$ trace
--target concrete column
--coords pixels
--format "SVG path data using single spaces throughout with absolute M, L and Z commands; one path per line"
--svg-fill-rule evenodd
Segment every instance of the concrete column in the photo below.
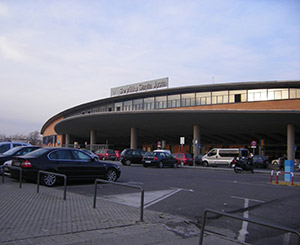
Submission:
M 193 142 L 197 142 L 197 145 L 194 144 L 196 143 L 192 144 L 195 146 L 193 150 L 194 156 L 198 156 L 199 154 L 199 150 L 198 145 L 201 144 L 201 140 L 200 127 L 198 125 L 194 125 L 193 128 Z
M 65 136 L 65 144 L 67 148 L 70 143 L 70 134 L 67 133 Z
M 288 124 L 287 127 L 287 160 L 295 160 L 295 126 L 290 124 Z
M 136 149 L 137 147 L 138 134 L 138 130 L 137 128 L 133 128 L 132 126 L 131 131 L 130 147 L 132 149 Z
M 96 144 L 96 132 L 93 130 L 91 130 L 90 133 L 90 148 L 91 152 L 93 149 L 93 145 Z

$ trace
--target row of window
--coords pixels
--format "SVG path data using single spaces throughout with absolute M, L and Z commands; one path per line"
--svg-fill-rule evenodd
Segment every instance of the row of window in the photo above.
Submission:
M 43 145 L 53 144 L 57 142 L 57 135 L 51 135 L 49 136 L 44 136 L 43 139 Z
M 139 99 L 113 103 L 96 107 L 81 113 L 83 114 L 112 111 L 129 111 L 148 110 L 195 106 L 218 104 L 248 102 L 261 101 L 276 100 L 295 99 L 300 98 L 300 89 L 295 89 L 284 88 L 280 89 L 263 89 L 222 91 L 208 92 L 188 93 L 172 95 L 151 97 Z

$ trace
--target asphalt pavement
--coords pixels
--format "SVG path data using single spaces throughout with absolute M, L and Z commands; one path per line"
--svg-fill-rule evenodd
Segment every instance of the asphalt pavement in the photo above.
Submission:
M 65 201 L 63 190 L 41 186 L 37 194 L 37 184 L 24 182 L 21 189 L 17 180 L 6 177 L 4 183 L 0 182 L 0 243 L 17 245 L 36 244 L 123 244 L 157 244 L 168 245 L 199 244 L 200 238 L 200 229 L 190 221 L 183 217 L 168 214 L 145 209 L 143 213 L 143 221 L 140 221 L 140 208 L 131 207 L 124 205 L 115 203 L 98 198 L 96 208 L 93 208 L 93 198 L 71 192 L 67 192 Z M 204 237 L 203 244 L 243 244 L 238 242 L 217 234 L 212 231 L 206 231 Z

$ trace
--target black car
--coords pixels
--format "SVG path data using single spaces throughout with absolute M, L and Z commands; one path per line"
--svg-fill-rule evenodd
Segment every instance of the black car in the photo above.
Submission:
M 269 162 L 267 158 L 265 157 L 267 156 L 258 155 L 254 155 L 253 158 L 253 163 L 256 168 L 267 168 L 269 166 Z
M 96 160 L 88 154 L 81 150 L 72 148 L 41 148 L 26 155 L 14 158 L 12 162 L 12 166 L 21 167 L 23 171 L 23 177 L 28 180 L 35 181 L 37 180 L 37 174 L 39 170 L 57 173 L 66 175 L 68 180 L 81 180 L 102 178 L 109 181 L 115 181 L 120 177 L 121 171 L 118 165 Z M 51 174 L 41 174 L 41 183 L 48 186 L 54 186 L 61 178 Z M 19 178 L 19 170 L 13 168 L 9 168 L 12 178 Z
M 0 168 L 0 175 L 3 171 L 7 171 L 6 166 L 10 166 L 11 162 L 9 161 L 15 156 L 22 156 L 33 151 L 38 149 L 42 147 L 36 146 L 18 146 L 13 148 L 1 154 L 0 155 L 0 165 L 3 165 L 4 163 L 4 168 Z
M 178 167 L 177 159 L 170 155 L 170 154 L 163 152 L 146 152 L 144 155 L 142 162 L 144 167 L 152 166 L 156 166 L 160 168 L 163 168 L 164 166 L 168 166 L 176 168 Z
M 145 153 L 146 152 L 140 149 L 126 149 L 124 150 L 123 150 L 120 156 L 120 160 L 123 165 L 125 165 L 130 166 L 132 162 L 133 163 L 137 163 L 141 165 L 143 156 Z
M 206 154 L 199 154 L 199 155 L 195 157 L 195 164 L 198 165 L 203 165 L 202 157 Z

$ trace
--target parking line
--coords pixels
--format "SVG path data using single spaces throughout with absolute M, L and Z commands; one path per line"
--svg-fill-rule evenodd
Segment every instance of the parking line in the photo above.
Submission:
M 247 199 L 251 201 L 264 203 L 266 201 L 256 200 L 258 199 L 253 199 L 242 197 L 235 196 L 231 196 L 231 198 L 242 199 L 243 200 Z
M 231 198 L 234 198 L 244 200 L 244 207 L 246 211 L 243 213 L 243 217 L 245 218 L 249 218 L 249 211 L 247 210 L 249 206 L 249 202 L 251 201 L 263 203 L 265 202 L 260 200 L 235 196 L 231 196 Z M 240 229 L 239 234 L 237 240 L 242 241 L 240 242 L 245 242 L 246 236 L 248 233 L 249 235 L 248 228 L 248 223 L 247 221 L 243 221 L 241 231 Z
M 147 208 L 167 198 L 173 195 L 182 190 L 183 189 L 177 189 L 165 195 L 150 202 L 145 205 L 144 204 L 144 208 Z
M 242 225 L 242 229 L 239 231 L 239 235 L 237 239 L 238 240 L 242 242 L 245 242 L 246 236 L 249 233 L 247 229 L 248 227 L 248 223 L 249 222 L 243 221 Z M 244 199 L 245 203 L 244 201 L 244 207 L 246 210 L 249 206 L 249 199 Z M 249 218 L 249 214 L 248 210 L 244 212 L 243 215 L 244 218 Z

